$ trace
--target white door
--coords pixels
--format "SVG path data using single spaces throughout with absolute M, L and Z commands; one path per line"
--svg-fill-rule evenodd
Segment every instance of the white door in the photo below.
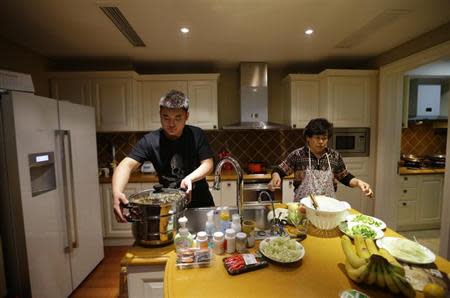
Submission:
M 71 256 L 71 265 L 72 271 L 73 287 L 76 288 L 81 282 L 95 267 L 104 257 L 103 247 L 99 190 L 99 185 L 97 171 L 97 154 L 96 145 L 95 112 L 94 108 L 64 101 L 59 103 L 59 107 L 60 129 L 69 133 L 64 136 L 67 146 L 71 145 L 71 149 L 66 159 L 73 168 L 72 177 L 68 175 L 69 183 L 73 182 L 73 197 L 71 197 L 71 221 L 75 243 Z
M 292 124 L 294 128 L 304 128 L 311 119 L 318 117 L 319 111 L 319 81 L 292 81 L 291 100 L 291 114 Z
M 442 208 L 442 200 L 443 180 L 443 176 L 429 175 L 422 175 L 421 183 L 419 187 L 419 205 L 417 209 L 418 214 L 417 218 L 419 223 L 440 223 L 440 219 Z
M 59 175 L 56 175 L 56 188 L 33 197 L 31 189 L 31 178 L 28 158 L 30 153 L 38 153 L 53 152 L 55 156 L 55 166 L 57 174 L 60 173 L 60 165 L 56 144 L 55 131 L 58 127 L 57 102 L 52 99 L 41 97 L 26 93 L 12 92 L 19 173 L 23 215 L 29 273 L 32 293 L 32 297 L 67 297 L 72 290 L 70 267 L 70 255 L 64 251 L 67 244 L 64 200 L 62 198 L 63 189 L 62 188 L 63 182 Z
M 237 186 L 237 182 L 236 180 L 233 180 L 229 181 L 222 181 L 221 184 L 221 206 L 236 206 Z
M 294 190 L 293 179 L 284 179 L 282 182 L 282 202 L 285 203 L 293 202 L 294 200 Z

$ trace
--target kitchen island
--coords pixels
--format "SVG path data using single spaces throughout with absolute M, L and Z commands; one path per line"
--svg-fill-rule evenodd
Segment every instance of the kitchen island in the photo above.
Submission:
M 326 232 L 317 230 L 312 227 L 308 232 L 308 237 L 301 242 L 305 249 L 306 254 L 300 263 L 295 266 L 282 266 L 269 263 L 268 267 L 256 271 L 234 276 L 228 275 L 221 260 L 228 255 L 214 256 L 213 265 L 207 268 L 187 269 L 182 270 L 175 268 L 176 256 L 172 245 L 165 248 L 148 249 L 135 247 L 129 249 L 129 259 L 124 258 L 125 262 L 133 266 L 143 266 L 160 265 L 165 262 L 164 279 L 164 297 L 169 298 L 204 297 L 337 297 L 340 291 L 352 288 L 362 291 L 372 297 L 397 297 L 385 289 L 381 289 L 375 286 L 369 286 L 362 284 L 356 284 L 347 277 L 344 267 L 345 257 L 341 247 L 340 237 L 341 233 L 336 230 Z M 450 273 L 450 262 L 438 256 L 435 263 L 442 272 Z M 388 228 L 385 232 L 385 236 L 403 237 Z M 418 293 L 417 297 L 423 297 L 422 293 Z

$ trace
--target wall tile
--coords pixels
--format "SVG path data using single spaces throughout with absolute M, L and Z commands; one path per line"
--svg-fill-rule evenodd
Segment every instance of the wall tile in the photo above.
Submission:
M 418 125 L 411 125 L 407 128 L 402 130 L 401 149 L 401 154 L 413 154 L 419 156 L 425 156 L 431 154 L 444 154 L 446 151 L 446 138 L 447 138 L 445 129 L 434 129 L 431 123 L 425 123 Z

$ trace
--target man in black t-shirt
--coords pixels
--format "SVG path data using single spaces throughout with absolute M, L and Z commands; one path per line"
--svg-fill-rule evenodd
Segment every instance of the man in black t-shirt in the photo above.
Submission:
M 203 130 L 195 126 L 185 125 L 189 115 L 188 108 L 189 102 L 187 97 L 180 91 L 173 90 L 160 100 L 160 116 L 162 128 L 147 134 L 139 141 L 128 156 L 122 160 L 114 172 L 112 183 L 114 210 L 117 221 L 126 222 L 120 207 L 120 202 L 127 203 L 127 199 L 123 191 L 129 179 L 131 173 L 138 168 L 143 162 L 148 161 L 152 162 L 158 175 L 159 181 L 165 188 L 185 188 L 187 193 L 192 199 L 187 207 L 205 207 L 214 206 L 214 202 L 205 178 L 213 170 L 213 154 Z

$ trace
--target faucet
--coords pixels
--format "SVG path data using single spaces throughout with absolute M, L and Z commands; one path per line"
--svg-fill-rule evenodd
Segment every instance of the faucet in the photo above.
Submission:
M 227 162 L 231 163 L 238 177 L 237 182 L 238 189 L 236 193 L 236 201 L 238 212 L 242 222 L 243 216 L 243 181 L 244 183 L 243 176 L 243 171 L 237 160 L 230 156 L 226 156 L 217 163 L 215 170 L 215 175 L 213 187 L 216 190 L 220 190 L 221 186 L 221 180 L 220 176 L 223 165 Z

